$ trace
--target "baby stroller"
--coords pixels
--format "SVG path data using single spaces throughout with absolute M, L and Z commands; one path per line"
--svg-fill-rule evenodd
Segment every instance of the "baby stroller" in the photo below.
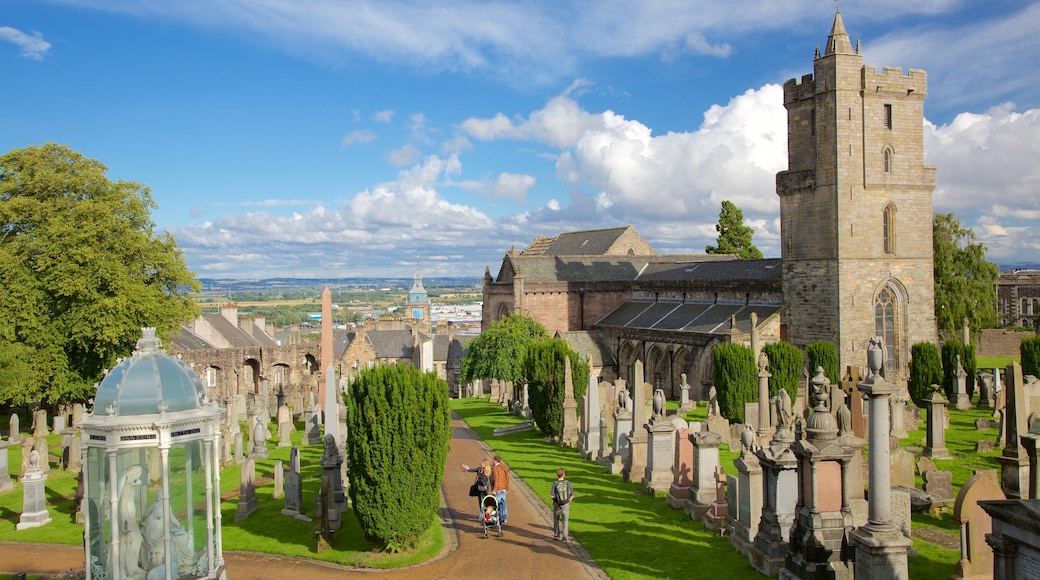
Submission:
M 484 497 L 481 503 L 482 512 L 481 517 L 483 524 L 484 538 L 488 537 L 489 529 L 497 529 L 498 536 L 502 538 L 503 534 L 501 523 L 499 516 L 499 508 L 497 500 L 495 496 L 489 494 Z

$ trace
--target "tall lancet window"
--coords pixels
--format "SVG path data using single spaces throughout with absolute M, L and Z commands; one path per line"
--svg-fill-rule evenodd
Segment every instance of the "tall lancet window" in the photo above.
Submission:
M 885 253 L 890 254 L 895 252 L 895 207 L 887 204 L 883 211 L 883 244 Z
M 897 297 L 891 288 L 886 286 L 879 292 L 875 302 L 875 334 L 883 339 L 888 355 L 886 359 L 886 372 L 890 373 L 900 367 L 900 353 L 897 347 L 898 332 L 897 327 Z

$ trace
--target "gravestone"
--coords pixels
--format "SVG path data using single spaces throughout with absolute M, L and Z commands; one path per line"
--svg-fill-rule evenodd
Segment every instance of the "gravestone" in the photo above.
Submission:
M 570 447 L 576 446 L 578 442 L 578 434 L 577 403 L 574 397 L 573 379 L 570 358 L 565 356 L 564 361 L 564 383 L 565 391 L 563 403 L 563 411 L 560 441 L 560 445 Z
M 957 579 L 987 579 L 993 577 L 993 552 L 986 542 L 986 536 L 992 528 L 992 519 L 979 505 L 979 501 L 1002 500 L 1006 498 L 999 485 L 991 479 L 981 474 L 976 474 L 965 483 L 958 494 L 954 508 L 954 519 L 960 524 L 961 548 L 961 556 L 957 564 L 955 574 L 950 578 Z
M 20 530 L 38 527 L 45 525 L 51 521 L 46 502 L 45 482 L 48 475 L 41 470 L 39 453 L 34 448 L 29 455 L 28 469 L 20 480 L 23 488 L 23 507 L 19 522 L 16 526 L 16 530 Z
M 953 499 L 952 472 L 936 469 L 924 473 L 922 476 L 924 480 L 923 490 L 928 493 L 942 500 Z
M 677 430 L 689 428 L 686 421 L 673 416 L 666 420 L 662 419 L 652 424 L 643 425 L 648 435 L 648 458 L 642 485 L 653 493 L 663 492 L 670 489 L 673 479 L 673 466 L 675 459 L 675 434 Z
M 717 498 L 715 486 L 715 467 L 720 464 L 719 449 L 723 442 L 722 437 L 715 433 L 705 431 L 690 433 L 689 439 L 693 445 L 693 481 L 689 492 L 690 496 L 684 505 L 684 510 L 690 519 L 701 519 L 710 508 L 712 503 Z
M 667 501 L 670 506 L 677 509 L 682 509 L 689 496 L 689 492 L 693 482 L 693 445 L 688 436 L 697 430 L 690 428 L 679 428 L 675 430 L 674 437 L 673 478 L 667 496 Z
M 678 411 L 680 414 L 688 412 L 693 409 L 693 404 L 690 398 L 690 386 L 687 381 L 687 377 L 686 373 L 681 373 L 680 392 L 679 406 Z
M 986 408 L 993 408 L 994 403 L 993 374 L 979 370 L 976 381 L 977 390 L 979 394 L 979 407 Z
M 300 471 L 299 448 L 293 447 L 290 452 L 289 468 L 284 477 L 284 485 L 285 489 L 284 502 L 284 507 L 281 511 L 282 515 L 296 516 L 300 515 L 302 508 L 302 481 Z
M 12 412 L 9 418 L 9 439 L 11 443 L 16 444 L 21 443 L 22 436 L 20 432 L 19 417 L 16 413 Z
M 581 436 L 581 453 L 583 458 L 595 461 L 599 460 L 601 439 L 600 426 L 601 421 L 600 388 L 598 378 L 590 372 L 589 381 L 586 393 L 583 399 L 583 413 L 582 420 L 584 431 Z M 525 387 L 525 399 L 527 390 Z
M 276 460 L 273 469 L 273 479 L 274 487 L 272 497 L 273 499 L 277 499 L 283 497 L 285 493 L 284 478 L 284 472 L 283 465 L 281 460 Z
M 239 499 L 237 506 L 237 511 L 235 517 L 235 522 L 241 521 L 247 518 L 258 506 L 258 501 L 255 488 L 255 464 L 252 458 L 246 458 L 241 469 Z
M 628 444 L 628 457 L 625 463 L 624 473 L 626 481 L 633 482 L 640 481 L 646 469 L 648 437 L 644 428 L 648 421 L 648 409 L 651 396 L 650 391 L 653 387 L 648 383 L 644 382 L 644 368 L 641 360 L 635 361 L 632 395 L 633 402 L 632 411 L 632 429 Z
M 1010 500 L 1028 497 L 1028 458 L 1024 448 L 1021 444 L 1019 436 L 1027 432 L 1029 411 L 1021 365 L 1013 362 L 1007 366 L 1004 377 L 1006 381 L 1004 392 L 1006 393 L 1003 431 L 1005 444 L 1001 454 L 997 459 L 1001 466 L 1001 488 Z
M 891 469 L 891 483 L 892 487 L 901 487 L 913 490 L 916 486 L 914 456 L 911 452 L 900 448 L 891 451 L 890 459 Z
M 278 422 L 278 434 L 279 440 L 278 447 L 292 447 L 291 436 L 291 422 Z
M 42 472 L 46 475 L 50 475 L 50 467 L 49 450 L 47 440 L 43 437 L 39 437 L 34 440 L 33 448 L 39 455 L 39 466 Z
M 52 433 L 62 433 L 66 429 L 67 423 L 67 416 L 60 409 L 59 412 L 54 415 L 52 419 Z
M 739 472 L 735 479 L 736 489 L 730 495 L 736 497 L 729 501 L 729 514 L 727 520 L 727 528 L 731 543 L 746 558 L 757 533 L 762 511 L 763 488 L 762 471 L 756 452 L 758 448 L 753 427 L 746 425 L 740 439 L 742 447 L 740 456 L 732 462 Z
M 716 465 L 714 474 L 715 482 L 716 499 L 712 503 L 708 511 L 702 518 L 702 525 L 709 530 L 720 530 L 728 514 L 728 507 L 726 489 L 726 477 L 720 464 Z
M 957 355 L 953 379 L 953 391 L 951 399 L 951 404 L 959 410 L 971 409 L 972 405 L 967 390 L 967 374 L 961 363 L 960 355 Z
M 242 464 L 244 460 L 243 439 L 241 432 L 239 432 L 234 434 L 234 462 L 237 464 Z
M 633 421 L 631 409 L 633 402 L 628 392 L 623 379 L 618 379 L 617 383 L 618 393 L 617 407 L 614 413 L 614 432 L 613 452 L 610 463 L 606 466 L 608 473 L 619 474 L 624 471 L 625 463 L 629 453 L 629 437 Z
M 946 409 L 948 402 L 938 390 L 934 390 L 925 400 L 927 407 L 926 434 L 926 444 L 922 452 L 922 456 L 944 459 L 949 459 L 953 457 L 945 446 L 945 431 L 944 418 L 947 414 Z
M 304 413 L 304 444 L 311 445 L 322 443 L 320 430 L 321 420 L 321 411 L 319 406 L 315 400 L 313 391 L 308 394 L 308 403 L 305 408 Z
M 250 458 L 267 458 L 268 454 L 266 444 L 268 430 L 262 415 L 255 416 L 251 433 L 251 449 L 249 455 Z
M 994 451 L 996 447 L 992 441 L 988 440 L 977 440 L 975 447 L 975 453 L 990 453 Z
M 21 443 L 21 456 L 22 458 L 20 474 L 24 476 L 28 472 L 30 455 L 35 446 L 35 437 L 29 435 L 22 438 Z
M 49 431 L 47 423 L 47 413 L 45 409 L 39 409 L 34 412 L 34 418 L 32 426 L 33 432 L 33 436 L 39 438 L 49 436 Z
M 79 436 L 73 435 L 67 440 L 67 445 L 63 447 L 62 458 L 62 464 L 63 468 L 72 473 L 80 473 L 82 466 L 82 451 L 81 447 L 82 441 Z
M 9 441 L 0 440 L 0 493 L 7 492 L 15 488 L 9 472 L 8 455 L 8 450 L 11 445 Z
M 328 522 L 329 529 L 333 531 L 339 530 L 342 526 L 341 513 L 346 505 L 346 499 L 342 481 L 341 469 L 343 462 L 338 445 L 333 435 L 326 434 L 324 440 L 324 453 L 320 460 L 322 469 L 321 482 L 323 493 L 327 486 L 331 493 L 324 497 L 319 495 L 318 517 L 324 522 Z

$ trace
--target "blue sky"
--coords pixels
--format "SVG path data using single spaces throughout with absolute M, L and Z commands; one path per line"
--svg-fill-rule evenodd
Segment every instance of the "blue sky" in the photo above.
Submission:
M 824 44 L 836 10 L 832 0 L 486 1 L 176 0 L 5 0 L 0 8 L 0 152 L 50 141 L 66 145 L 109 166 L 109 177 L 147 184 L 158 206 L 152 216 L 158 227 L 172 232 L 198 277 L 276 277 L 409 276 L 419 255 L 424 276 L 481 276 L 488 265 L 494 275 L 506 250 L 525 247 L 536 235 L 632 224 L 661 253 L 700 253 L 715 240 L 719 206 L 727 198 L 741 207 L 765 256 L 778 256 L 779 210 L 774 175 L 787 167 L 782 82 L 811 72 L 814 49 Z M 1002 0 L 846 0 L 840 8 L 851 39 L 861 41 L 865 64 L 923 68 L 929 76 L 925 134 L 927 163 L 937 166 L 936 212 L 952 212 L 986 244 L 993 262 L 1040 262 L 1040 1 Z

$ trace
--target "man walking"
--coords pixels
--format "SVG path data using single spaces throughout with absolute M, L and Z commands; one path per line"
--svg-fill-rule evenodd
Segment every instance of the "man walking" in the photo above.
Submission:
M 556 472 L 557 476 L 557 480 L 552 484 L 550 492 L 553 505 L 554 538 L 565 542 L 569 542 L 568 530 L 569 516 L 569 505 L 573 497 L 573 488 L 570 482 L 565 479 L 565 468 L 559 468 Z
M 499 505 L 499 514 L 502 525 L 508 522 L 508 514 L 506 504 L 506 497 L 509 484 L 509 478 L 508 469 L 502 462 L 500 456 L 496 455 L 493 457 L 492 478 L 491 484 L 492 488 L 491 494 L 495 495 Z

